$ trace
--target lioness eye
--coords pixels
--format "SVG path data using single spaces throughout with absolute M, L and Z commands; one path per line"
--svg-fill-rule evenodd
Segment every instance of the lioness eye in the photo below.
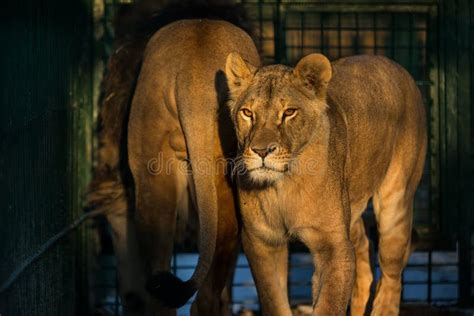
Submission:
M 286 109 L 283 114 L 284 117 L 286 117 L 294 115 L 296 113 L 296 109 Z
M 251 118 L 253 114 L 251 113 L 253 112 L 248 109 L 243 109 L 241 110 L 243 114 L 243 115 L 249 118 Z

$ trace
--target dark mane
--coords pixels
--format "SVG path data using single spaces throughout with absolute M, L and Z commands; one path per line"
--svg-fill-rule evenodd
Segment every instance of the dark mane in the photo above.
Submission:
M 207 3 L 197 3 L 197 1 L 180 1 L 180 3 L 172 3 L 161 8 L 155 9 L 151 3 L 156 3 L 156 1 L 142 1 L 135 5 L 125 6 L 119 12 L 115 25 L 117 38 L 122 39 L 145 38 L 149 39 L 157 30 L 175 21 L 186 19 L 208 19 L 223 20 L 233 24 L 241 28 L 252 36 L 252 26 L 244 9 L 240 4 L 233 4 L 228 1 L 222 1 L 213 4 Z

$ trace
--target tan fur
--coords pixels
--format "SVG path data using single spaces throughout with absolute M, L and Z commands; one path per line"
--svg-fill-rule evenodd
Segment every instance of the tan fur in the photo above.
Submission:
M 129 169 L 127 155 L 127 124 L 136 81 L 142 62 L 145 46 L 156 31 L 177 20 L 205 18 L 225 20 L 252 34 L 252 26 L 242 7 L 234 4 L 232 0 L 191 1 L 163 0 L 143 0 L 130 5 L 123 5 L 115 16 L 114 27 L 115 32 L 114 51 L 109 59 L 105 76 L 102 82 L 101 96 L 98 162 L 88 195 L 88 209 L 103 210 L 112 231 L 112 239 L 117 262 L 118 288 L 123 306 L 123 315 L 143 315 L 145 311 L 149 313 L 160 313 L 161 307 L 153 308 L 157 301 L 152 299 L 145 290 L 146 277 L 143 265 L 150 258 L 148 253 L 140 254 L 137 230 L 134 219 L 135 211 L 133 185 Z M 218 243 L 215 257 L 220 259 L 212 267 L 208 278 L 201 288 L 192 308 L 192 314 L 207 314 L 211 311 L 225 315 L 229 313 L 230 301 L 228 292 L 225 288 L 221 296 L 217 293 L 226 279 L 230 280 L 232 267 L 235 256 L 232 252 L 236 242 L 236 227 L 232 196 L 227 189 L 218 190 L 218 202 L 225 221 L 218 223 Z M 196 211 L 188 195 L 194 189 L 186 184 L 193 178 L 179 177 L 175 184 L 175 190 L 180 193 L 176 196 L 176 211 L 178 215 L 175 231 L 175 239 L 180 241 L 187 223 L 188 213 Z M 188 155 L 182 129 L 177 127 L 169 136 L 168 144 L 177 159 L 172 161 L 182 170 L 186 170 Z M 165 248 L 162 254 L 150 253 L 151 257 L 160 257 L 162 262 L 170 261 L 169 250 Z M 219 188 L 228 188 L 227 179 L 220 176 L 216 181 Z M 198 226 L 193 213 L 189 220 L 191 226 Z M 168 235 L 164 237 L 172 242 L 174 236 Z M 153 169 L 159 165 L 151 163 L 149 167 Z M 228 141 L 229 147 L 234 146 L 234 141 Z M 231 130 L 229 139 L 233 138 Z
M 383 57 L 359 56 L 341 59 L 331 65 L 323 55 L 313 54 L 302 59 L 294 69 L 278 65 L 258 69 L 242 60 L 238 54 L 230 54 L 227 60 L 227 76 L 231 94 L 230 106 L 241 151 L 236 164 L 239 181 L 239 192 L 243 225 L 243 245 L 252 269 L 264 315 L 291 315 L 286 289 L 288 241 L 292 238 L 300 239 L 314 256 L 316 270 L 313 276 L 313 315 L 344 315 L 352 294 L 351 311 L 352 315 L 364 315 L 372 277 L 369 262 L 368 243 L 361 217 L 369 198 L 373 199 L 380 237 L 379 256 L 383 276 L 378 284 L 372 315 L 398 315 L 401 289 L 401 273 L 409 256 L 414 194 L 422 173 L 426 149 L 425 115 L 420 93 L 410 75 L 397 64 Z
M 191 281 L 194 286 L 206 285 L 199 291 L 197 303 L 193 309 L 204 315 L 220 314 L 220 309 L 199 297 L 219 296 L 233 264 L 237 242 L 237 224 L 232 189 L 226 174 L 217 168 L 216 160 L 230 156 L 235 149 L 232 124 L 224 107 L 221 109 L 227 93 L 223 71 L 227 54 L 232 51 L 238 51 L 254 64 L 259 64 L 257 51 L 250 37 L 243 31 L 227 22 L 206 20 L 184 20 L 167 25 L 153 36 L 147 46 L 133 99 L 128 127 L 128 159 L 134 182 L 138 239 L 142 253 L 146 254 L 145 271 L 147 276 L 170 269 L 170 260 L 172 253 L 174 231 L 179 201 L 191 199 L 199 211 L 200 230 L 199 243 L 200 256 L 198 265 Z M 161 314 L 165 313 L 156 306 L 148 314 Z M 187 156 L 191 165 L 182 164 Z M 150 168 L 151 161 L 158 169 Z M 163 169 L 159 169 L 161 160 Z

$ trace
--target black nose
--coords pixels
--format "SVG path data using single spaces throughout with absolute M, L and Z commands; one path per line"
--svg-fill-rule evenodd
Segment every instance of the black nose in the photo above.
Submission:
M 256 148 L 252 148 L 252 152 L 253 151 L 259 155 L 262 159 L 265 158 L 268 154 L 273 152 L 276 148 L 276 146 L 269 146 L 263 149 Z

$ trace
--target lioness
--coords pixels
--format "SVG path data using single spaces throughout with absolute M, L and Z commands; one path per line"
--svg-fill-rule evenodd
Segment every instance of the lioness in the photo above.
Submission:
M 103 209 L 112 229 L 113 244 L 117 260 L 119 291 L 124 309 L 124 315 L 172 315 L 177 313 L 168 307 L 177 307 L 185 303 L 199 287 L 198 293 L 192 307 L 192 315 L 230 315 L 230 298 L 220 294 L 230 276 L 236 260 L 238 241 L 238 229 L 233 188 L 220 158 L 235 154 L 236 142 L 232 124 L 225 103 L 227 92 L 224 73 L 225 60 L 229 52 L 237 50 L 254 63 L 260 63 L 257 50 L 250 36 L 251 27 L 242 8 L 226 0 L 197 2 L 185 1 L 164 7 L 155 1 L 137 1 L 116 23 L 116 49 L 109 60 L 107 76 L 103 80 L 99 157 L 88 197 L 89 208 Z M 190 281 L 183 283 L 168 274 L 177 227 L 186 215 L 198 208 L 199 214 L 201 255 L 197 269 Z M 162 299 L 165 304 L 151 297 L 149 292 Z M 150 11 L 149 6 L 158 6 L 159 11 Z
M 219 170 L 218 160 L 228 156 L 234 148 L 232 124 L 226 111 L 221 110 L 227 95 L 223 72 L 227 55 L 232 51 L 238 51 L 253 63 L 259 64 L 259 55 L 251 37 L 241 29 L 228 22 L 202 19 L 198 20 L 182 20 L 168 25 L 157 32 L 147 44 L 130 111 L 128 127 L 128 160 L 134 183 L 137 233 L 142 253 L 146 254 L 146 274 L 149 278 L 147 287 L 150 292 L 162 300 L 168 307 L 178 307 L 184 304 L 203 283 L 206 278 L 210 282 L 221 275 L 229 273 L 237 241 L 237 224 L 232 190 L 224 170 Z M 180 208 L 186 208 L 190 197 L 197 207 L 199 216 L 199 262 L 190 280 L 182 282 L 169 273 L 173 244 L 173 236 L 177 213 Z M 224 284 L 216 283 L 211 290 L 215 296 L 219 296 Z M 219 314 L 216 310 L 206 310 L 204 305 L 201 314 L 208 315 Z M 213 273 L 208 275 L 213 263 Z
M 313 315 L 344 315 L 352 292 L 351 311 L 352 315 L 363 315 L 368 298 L 372 277 L 369 261 L 368 242 L 361 217 L 369 199 L 373 200 L 380 238 L 379 255 L 382 276 L 377 286 L 372 315 L 398 315 L 401 287 L 401 274 L 409 255 L 414 194 L 422 173 L 426 148 L 425 114 L 420 93 L 411 77 L 402 67 L 383 57 L 356 56 L 342 59 L 331 64 L 322 54 L 311 54 L 300 60 L 294 69 L 280 65 L 257 68 L 245 61 L 235 52 L 227 57 L 226 74 L 230 91 L 229 104 L 241 152 L 235 169 L 238 175 L 240 202 L 243 221 L 243 244 L 257 287 L 262 309 L 264 315 L 291 315 L 287 292 L 287 259 L 289 238 L 298 238 L 307 246 L 314 257 L 316 271 L 313 276 Z

